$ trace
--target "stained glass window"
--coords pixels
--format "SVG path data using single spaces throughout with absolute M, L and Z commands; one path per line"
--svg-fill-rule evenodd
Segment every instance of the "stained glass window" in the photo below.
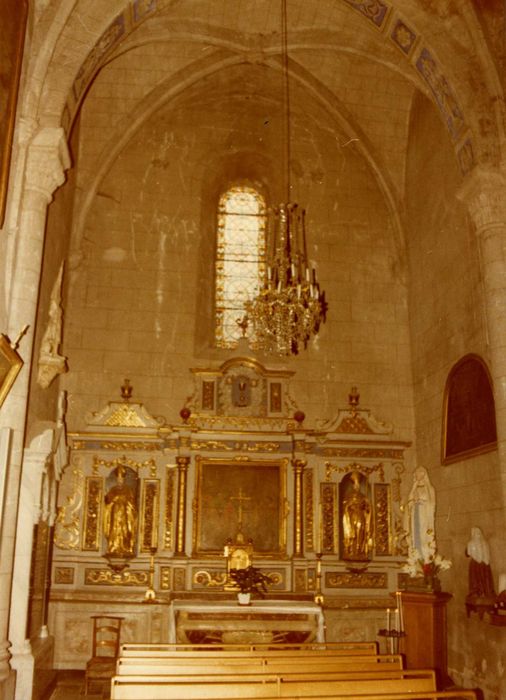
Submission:
M 265 273 L 265 238 L 266 210 L 265 201 L 260 192 L 251 186 L 232 186 L 220 198 L 218 212 L 215 303 L 216 317 L 216 344 L 220 347 L 235 347 L 244 330 L 238 325 L 245 316 L 245 302 L 258 294 Z M 250 337 L 252 330 L 249 326 L 246 330 L 246 337 Z

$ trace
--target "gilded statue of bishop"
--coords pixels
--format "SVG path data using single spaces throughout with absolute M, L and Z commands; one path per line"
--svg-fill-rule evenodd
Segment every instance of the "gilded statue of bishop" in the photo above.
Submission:
M 137 525 L 137 511 L 135 494 L 125 481 L 126 469 L 122 464 L 115 469 L 116 483 L 105 495 L 105 506 L 103 528 L 108 545 L 106 554 L 119 557 L 132 557 L 135 553 Z
M 371 505 L 368 499 L 361 491 L 360 473 L 353 471 L 350 476 L 352 487 L 346 496 L 343 503 L 343 521 L 344 559 L 355 561 L 363 561 L 368 560 L 371 545 L 372 525 L 371 519 L 372 515 Z

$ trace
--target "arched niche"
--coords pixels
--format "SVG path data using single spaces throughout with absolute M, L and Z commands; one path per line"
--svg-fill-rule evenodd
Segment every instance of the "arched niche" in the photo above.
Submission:
M 444 395 L 442 442 L 442 463 L 447 464 L 496 449 L 497 443 L 495 408 L 492 383 L 488 367 L 482 358 L 475 354 L 468 354 L 459 360 L 452 368 L 447 378 Z

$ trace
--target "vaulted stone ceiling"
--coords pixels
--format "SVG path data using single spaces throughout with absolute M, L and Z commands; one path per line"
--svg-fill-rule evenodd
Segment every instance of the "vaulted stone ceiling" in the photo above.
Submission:
M 351 138 L 379 174 L 390 199 L 397 203 L 403 195 L 404 160 L 414 90 L 420 91 L 432 101 L 445 123 L 462 171 L 483 160 L 498 162 L 500 155 L 491 144 L 502 140 L 503 116 L 496 103 L 501 87 L 485 39 L 497 48 L 497 30 L 501 3 L 486 3 L 488 13 L 467 0 L 374 0 L 288 0 L 288 12 L 290 69 L 294 111 L 313 101 L 330 113 L 339 139 L 345 144 Z M 43 46 L 45 18 L 58 17 L 62 30 L 53 56 L 40 53 L 33 73 L 47 72 L 40 101 L 41 122 L 62 124 L 69 131 L 82 105 L 91 109 L 92 100 L 112 99 L 118 116 L 113 124 L 104 124 L 101 142 L 96 141 L 94 158 L 109 158 L 116 144 L 157 106 L 167 101 L 184 99 L 185 93 L 195 100 L 209 92 L 212 81 L 217 91 L 228 82 L 239 93 L 276 99 L 280 91 L 280 2 L 276 0 L 133 0 L 127 3 L 123 0 L 51 2 L 41 16 L 33 38 Z
M 40 125 L 62 126 L 71 141 L 74 160 L 72 206 L 69 280 L 76 260 L 90 262 L 89 249 L 104 248 L 97 275 L 103 272 L 102 263 L 119 242 L 125 249 L 160 228 L 173 242 L 193 246 L 199 234 L 209 243 L 213 233 L 204 228 L 212 214 L 200 217 L 204 161 L 218 171 L 222 156 L 254 154 L 273 167 L 282 168 L 282 93 L 280 0 L 65 0 L 46 4 L 33 28 L 32 63 L 31 101 L 37 103 Z M 409 268 L 404 242 L 415 246 L 417 229 L 410 207 L 406 173 L 411 173 L 411 193 L 420 191 L 435 211 L 434 190 L 420 186 L 443 168 L 423 168 L 436 146 L 442 151 L 445 176 L 451 171 L 452 193 L 467 173 L 478 164 L 495 165 L 502 159 L 504 116 L 499 71 L 501 56 L 495 25 L 502 20 L 500 4 L 486 15 L 469 0 L 288 0 L 288 42 L 294 148 L 292 160 L 294 199 L 307 207 L 314 257 L 336 313 L 326 324 L 328 360 L 332 365 L 340 341 L 343 358 L 348 358 L 339 310 L 357 303 L 364 281 L 381 272 L 373 251 L 384 244 L 385 281 L 395 287 L 385 304 L 391 313 L 395 299 L 403 297 L 397 308 L 406 308 L 407 286 L 403 286 L 411 272 L 427 277 L 415 253 L 413 268 Z M 202 275 L 173 275 L 184 288 L 177 297 L 172 287 L 166 298 L 191 298 Z M 392 328 L 385 323 L 381 335 L 390 364 L 395 352 Z M 53 53 L 45 52 L 45 31 L 59 32 Z M 277 175 L 269 182 L 275 202 L 283 199 Z M 443 194 L 444 179 L 434 187 L 453 212 L 456 204 Z M 181 194 L 185 186 L 193 197 L 181 215 Z M 213 315 L 200 296 L 195 308 L 209 319 Z M 205 343 L 195 332 L 196 341 L 186 343 L 197 355 Z M 417 111 L 424 115 L 424 130 L 412 128 Z M 321 357 L 310 357 L 313 373 L 321 370 Z M 370 303 L 357 313 L 366 327 Z M 121 157 L 130 150 L 143 156 L 136 161 Z M 193 252 L 205 261 L 209 257 L 210 243 L 206 249 Z M 192 215 L 193 225 L 183 232 L 184 217 Z M 170 168 L 180 168 L 181 176 L 169 178 Z M 348 279 L 363 264 L 362 276 Z M 435 241 L 443 229 L 434 223 Z M 211 138 L 221 129 L 215 149 Z M 408 372 L 397 381 L 405 386 Z M 347 258 L 347 244 L 356 246 Z M 134 184 L 136 201 L 130 212 Z M 170 208 L 159 205 L 171 197 Z M 454 228 L 464 230 L 460 218 Z M 463 250 L 460 237 L 454 248 Z M 327 246 L 335 246 L 334 259 Z M 448 299 L 447 288 L 439 296 Z

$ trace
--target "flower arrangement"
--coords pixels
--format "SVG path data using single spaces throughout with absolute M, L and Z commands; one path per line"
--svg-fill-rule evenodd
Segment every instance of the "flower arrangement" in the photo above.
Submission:
M 271 577 L 252 565 L 240 569 L 230 568 L 230 577 L 237 585 L 242 593 L 247 593 L 258 594 L 262 599 L 267 591 L 267 584 L 272 583 Z
M 426 580 L 431 580 L 435 579 L 440 571 L 448 570 L 451 566 L 452 562 L 441 555 L 434 551 L 424 557 L 416 548 L 410 548 L 407 562 L 402 566 L 401 570 L 413 578 L 418 578 L 422 577 Z

